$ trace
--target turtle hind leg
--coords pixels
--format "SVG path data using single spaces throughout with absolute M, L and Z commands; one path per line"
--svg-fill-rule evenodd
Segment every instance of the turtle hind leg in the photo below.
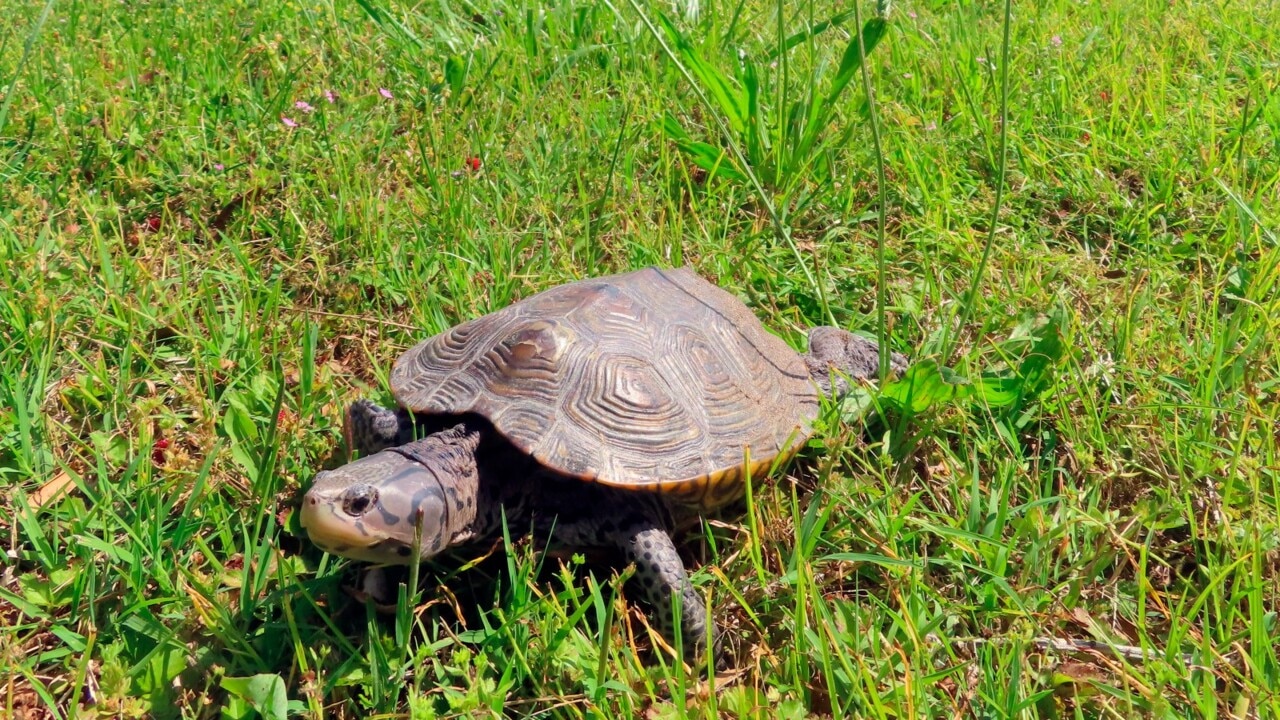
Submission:
M 844 395 L 852 389 L 850 381 L 875 380 L 879 374 L 879 345 L 874 341 L 836 327 L 819 326 L 811 329 L 808 334 L 809 352 L 803 356 L 808 370 L 815 383 L 827 394 Z M 899 353 L 890 353 L 890 373 L 903 373 L 907 367 L 907 358 Z
M 557 490 L 553 486 L 538 495 L 534 533 L 541 535 L 546 533 L 554 543 L 572 548 L 612 548 L 621 551 L 627 563 L 634 563 L 636 569 L 627 586 L 632 592 L 637 591 L 650 609 L 651 622 L 668 642 L 676 644 L 676 606 L 678 597 L 680 649 L 685 660 L 696 666 L 705 655 L 708 637 L 715 638 L 715 627 L 708 628 L 704 601 L 690 581 L 669 531 L 669 514 L 660 499 L 647 493 L 618 491 L 595 485 L 585 485 L 575 480 Z
M 370 455 L 389 447 L 402 445 L 414 440 L 414 427 L 412 415 L 402 408 L 393 409 L 385 408 L 364 398 L 351 404 L 347 411 L 344 429 L 349 449 L 359 453 L 361 457 Z
M 652 609 L 652 615 L 661 634 L 674 644 L 676 640 L 676 598 L 679 598 L 679 634 L 685 660 L 696 665 L 705 653 L 709 635 L 714 638 L 716 634 L 714 626 L 708 631 L 705 605 L 701 596 L 689 580 L 685 567 L 667 530 L 650 524 L 642 523 L 626 528 L 621 528 L 616 537 L 628 560 L 635 564 L 636 571 L 632 581 Z

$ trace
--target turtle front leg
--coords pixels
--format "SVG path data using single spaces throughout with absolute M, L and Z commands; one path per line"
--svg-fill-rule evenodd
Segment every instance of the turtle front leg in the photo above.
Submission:
M 349 449 L 358 453 L 363 458 L 390 447 L 398 447 L 414 440 L 414 427 L 412 415 L 402 408 L 391 409 L 380 406 L 366 399 L 355 401 L 348 409 L 344 431 Z

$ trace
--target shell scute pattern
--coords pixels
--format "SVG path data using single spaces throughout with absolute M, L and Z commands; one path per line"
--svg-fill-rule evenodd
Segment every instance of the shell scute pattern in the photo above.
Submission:
M 558 286 L 496 312 L 459 325 L 412 348 L 393 367 L 391 389 L 404 407 L 419 413 L 480 413 L 522 450 L 559 472 L 616 486 L 656 490 L 694 505 L 717 506 L 740 496 L 748 448 L 752 475 L 762 474 L 779 454 L 789 454 L 808 433 L 808 421 L 817 414 L 817 395 L 801 357 L 782 340 L 768 332 L 751 311 L 736 298 L 686 269 L 649 269 Z

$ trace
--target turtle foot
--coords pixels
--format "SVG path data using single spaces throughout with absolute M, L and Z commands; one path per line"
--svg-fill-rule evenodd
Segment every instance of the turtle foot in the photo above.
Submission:
M 809 351 L 804 357 L 807 368 L 816 384 L 827 394 L 834 392 L 838 396 L 848 393 L 852 388 L 850 381 L 875 380 L 879 374 L 879 347 L 877 342 L 835 327 L 819 326 L 809 330 Z M 890 353 L 890 374 L 902 374 L 908 366 L 908 359 L 900 353 Z
M 348 408 L 344 431 L 347 441 L 348 448 L 363 457 L 376 453 L 388 447 L 393 447 L 405 444 L 413 439 L 413 425 L 411 415 L 403 409 L 389 409 L 362 398 Z

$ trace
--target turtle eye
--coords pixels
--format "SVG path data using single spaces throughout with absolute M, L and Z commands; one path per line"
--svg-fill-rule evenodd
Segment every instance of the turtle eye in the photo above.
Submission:
M 359 517 L 369 510 L 377 500 L 378 496 L 377 490 L 373 487 L 368 485 L 359 485 L 348 489 L 343 496 L 343 511 L 354 517 Z

